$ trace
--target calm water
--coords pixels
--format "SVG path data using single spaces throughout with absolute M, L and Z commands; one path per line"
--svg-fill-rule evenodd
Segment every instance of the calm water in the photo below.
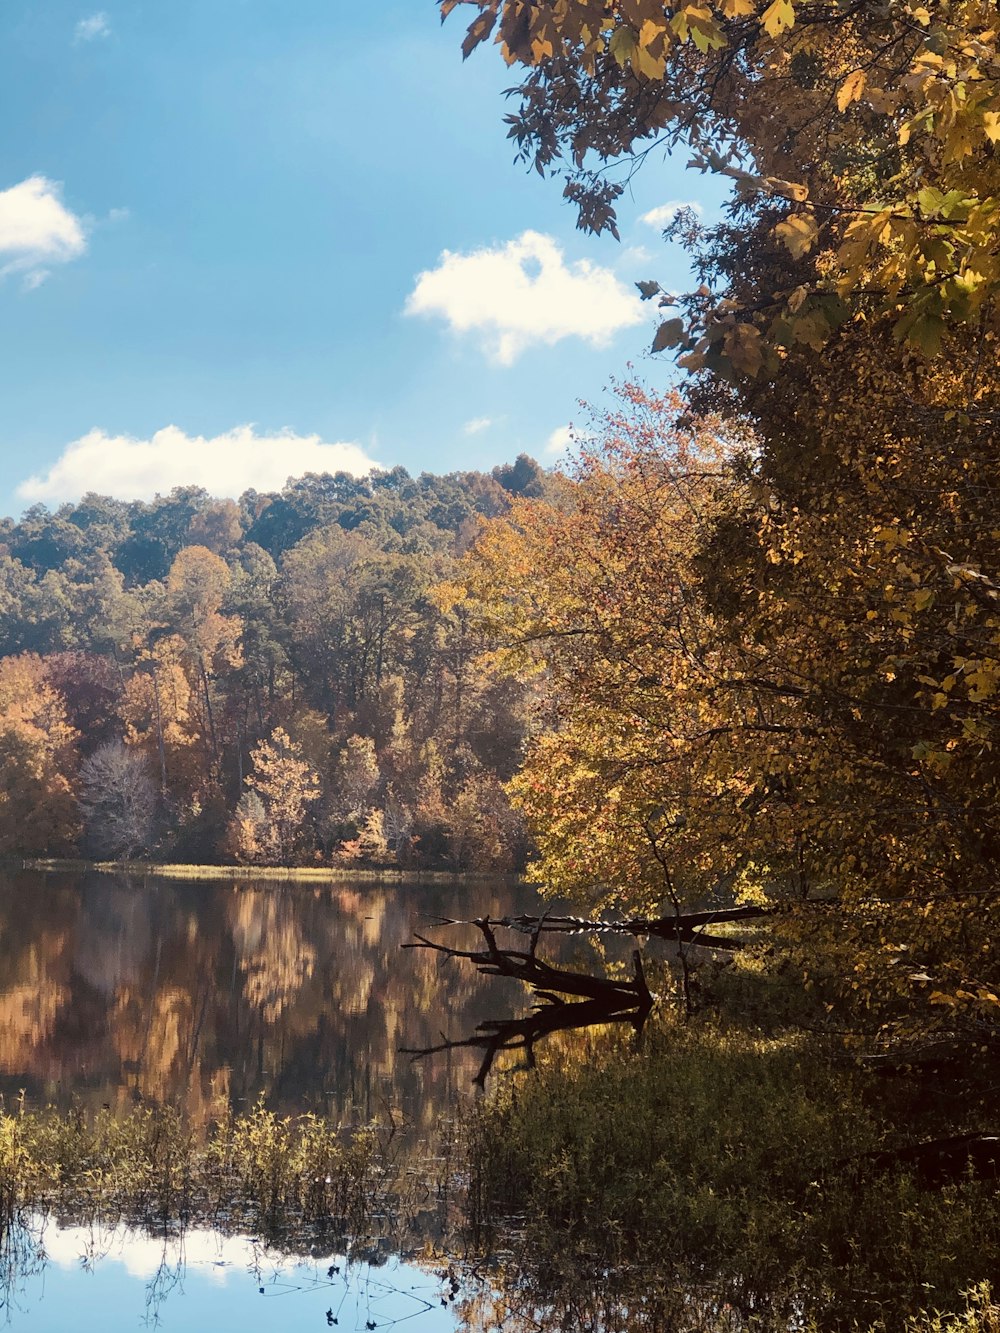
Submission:
M 276 1330 L 320 1330 L 334 1327 L 347 1333 L 400 1326 L 412 1333 L 449 1333 L 461 1324 L 448 1302 L 449 1287 L 434 1270 L 390 1256 L 380 1263 L 346 1263 L 342 1254 L 295 1261 L 269 1251 L 251 1238 L 226 1237 L 209 1230 L 191 1230 L 181 1239 L 160 1239 L 120 1228 L 58 1227 L 48 1224 L 40 1232 L 20 1239 L 24 1261 L 6 1293 L 0 1317 L 12 1328 L 32 1333 L 106 1333 L 151 1328 L 188 1333 L 272 1333 Z
M 391 1106 L 416 1124 L 432 1125 L 458 1089 L 467 1089 L 479 1063 L 474 1053 L 460 1052 L 415 1062 L 399 1048 L 421 1048 L 470 1033 L 481 1020 L 519 1013 L 525 1004 L 516 982 L 479 977 L 472 969 L 402 945 L 437 916 L 466 917 L 534 908 L 536 901 L 530 890 L 481 881 L 443 885 L 338 883 L 329 886 L 173 881 L 149 877 L 127 881 L 102 874 L 46 875 L 25 872 L 0 877 L 0 1089 L 8 1100 L 24 1090 L 30 1103 L 121 1107 L 140 1100 L 173 1101 L 197 1116 L 227 1102 L 240 1111 L 263 1095 L 275 1110 L 292 1113 L 311 1110 L 364 1119 Z M 444 938 L 460 944 L 464 933 L 453 928 Z
M 470 1088 L 481 1057 L 469 1050 L 415 1060 L 400 1051 L 469 1035 L 480 1021 L 523 1013 L 529 1002 L 515 982 L 478 976 L 472 969 L 402 945 L 432 919 L 535 909 L 534 894 L 498 881 L 436 885 L 343 882 L 324 886 L 130 879 L 97 874 L 47 875 L 23 872 L 0 877 L 0 1089 L 9 1103 L 23 1091 L 29 1104 L 124 1108 L 136 1102 L 172 1101 L 197 1118 L 228 1104 L 241 1111 L 261 1098 L 283 1114 L 313 1110 L 360 1122 L 391 1108 L 428 1133 Z M 375 1267 L 323 1255 L 309 1261 L 281 1259 L 250 1239 L 192 1230 L 179 1242 L 121 1230 L 55 1226 L 50 1220 L 40 1234 L 16 1236 L 11 1265 L 0 1276 L 0 1320 L 22 1333 L 77 1329 L 117 1333 L 151 1325 L 192 1330 L 365 1329 L 402 1326 L 412 1333 L 442 1333 L 458 1325 L 435 1273 L 386 1254 Z M 452 930 L 449 942 L 473 944 L 477 932 Z

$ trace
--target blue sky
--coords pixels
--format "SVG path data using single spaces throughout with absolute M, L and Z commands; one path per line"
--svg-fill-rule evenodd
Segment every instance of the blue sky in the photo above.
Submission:
M 665 246 L 645 215 L 674 199 L 717 205 L 721 187 L 671 161 L 650 160 L 620 209 L 622 242 L 580 234 L 558 186 L 516 166 L 504 131 L 502 89 L 513 80 L 493 49 L 460 60 L 461 13 L 441 26 L 433 0 L 386 0 L 374 7 L 334 0 L 135 0 L 99 7 L 56 0 L 4 0 L 0 19 L 0 381 L 0 511 L 13 514 L 37 499 L 53 505 L 89 488 L 136 496 L 193 480 L 220 494 L 281 483 L 285 475 L 326 466 L 404 465 L 413 472 L 492 466 L 525 451 L 551 463 L 554 437 L 629 359 L 654 380 L 668 377 L 669 365 L 642 361 L 655 314 L 634 304 L 634 280 L 654 276 L 666 285 L 686 283 L 684 255 Z

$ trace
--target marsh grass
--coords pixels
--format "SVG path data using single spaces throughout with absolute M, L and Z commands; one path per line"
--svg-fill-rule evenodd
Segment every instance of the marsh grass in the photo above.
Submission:
M 245 1115 L 227 1115 L 198 1128 L 171 1107 L 140 1107 L 123 1116 L 109 1112 L 0 1110 L 0 1238 L 10 1238 L 25 1217 L 54 1215 L 66 1220 L 166 1227 L 204 1224 L 229 1234 L 247 1230 L 290 1249 L 316 1236 L 363 1245 L 373 1238 L 402 1231 L 426 1194 L 405 1166 L 395 1125 L 369 1125 L 351 1132 L 315 1116 L 279 1117 L 262 1105 Z
M 931 1333 L 1000 1333 L 1000 1310 L 983 1293 L 967 1300 L 962 1294 L 1000 1275 L 1000 1199 L 996 1183 L 966 1176 L 932 1189 L 902 1169 L 873 1165 L 876 1154 L 930 1128 L 931 1119 L 899 1115 L 900 1103 L 872 1095 L 872 1076 L 828 1057 L 812 1039 L 788 1031 L 766 1037 L 712 1020 L 688 1025 L 663 1015 L 640 1058 L 621 1040 L 610 1039 L 583 1059 L 567 1054 L 546 1057 L 536 1077 L 504 1084 L 471 1113 L 467 1128 L 469 1241 L 473 1251 L 496 1258 L 494 1273 L 510 1320 L 529 1311 L 536 1327 L 694 1330 L 917 1329 Z
M 37 870 L 44 874 L 92 872 L 137 877 L 154 876 L 170 880 L 220 880 L 232 882 L 275 882 L 279 884 L 455 884 L 456 880 L 467 884 L 496 884 L 497 879 L 516 883 L 520 878 L 509 874 L 492 874 L 453 870 L 410 870 L 389 866 L 361 869 L 331 865 L 201 865 L 165 864 L 155 861 L 84 861 L 79 858 L 33 857 L 7 858 L 0 863 L 18 870 Z
M 234 882 L 351 883 L 387 883 L 452 884 L 456 881 L 494 883 L 500 878 L 515 882 L 518 877 L 446 871 L 417 871 L 391 867 L 362 869 L 327 866 L 295 867 L 272 867 L 241 865 L 209 865 L 122 861 L 94 862 L 80 859 L 16 858 L 5 863 L 13 868 L 48 873 L 85 872 L 130 876 L 151 876 L 177 880 L 201 880 Z

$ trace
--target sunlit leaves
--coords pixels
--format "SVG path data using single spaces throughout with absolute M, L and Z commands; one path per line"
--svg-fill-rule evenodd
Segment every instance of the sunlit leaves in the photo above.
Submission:
M 992 297 L 1000 290 L 1000 177 L 992 153 L 1000 137 L 998 30 L 993 0 L 941 7 L 908 3 L 850 6 L 831 0 L 804 7 L 787 0 L 690 0 L 668 7 L 659 0 L 631 0 L 611 7 L 598 0 L 527 2 L 523 0 L 473 0 L 479 41 L 488 34 L 482 19 L 497 20 L 506 57 L 531 68 L 522 114 L 514 117 L 522 149 L 543 172 L 567 162 L 568 190 L 587 229 L 615 228 L 614 200 L 605 195 L 598 210 L 591 195 L 609 184 L 606 172 L 587 180 L 582 166 L 590 153 L 626 164 L 650 135 L 691 144 L 695 163 L 733 179 L 740 199 L 762 211 L 776 195 L 802 205 L 776 224 L 793 262 L 812 265 L 814 290 L 837 293 L 859 317 L 887 313 L 909 345 L 926 358 L 939 354 L 953 326 L 993 317 Z M 796 316 L 776 291 L 773 308 L 751 318 L 766 343 L 791 339 L 814 346 L 819 326 L 812 316 L 801 338 L 795 332 Z M 711 311 L 692 321 L 684 357 L 728 375 L 723 335 L 708 348 Z M 922 305 L 922 296 L 952 277 L 966 284 L 965 295 L 947 291 L 939 309 Z M 780 367 L 781 356 L 764 353 L 762 364 L 771 374 Z M 663 95 L 647 96 L 648 84 L 661 85 Z M 929 225 L 947 226 L 947 238 Z
M 775 233 L 788 250 L 794 259 L 800 259 L 812 249 L 818 237 L 818 225 L 812 213 L 795 213 L 776 225 Z
M 795 24 L 795 10 L 791 0 L 772 0 L 762 14 L 761 22 L 765 32 L 771 37 L 778 37 Z
M 867 73 L 863 70 L 856 70 L 851 72 L 841 85 L 837 93 L 837 106 L 839 111 L 844 112 L 854 102 L 860 99 L 867 85 Z

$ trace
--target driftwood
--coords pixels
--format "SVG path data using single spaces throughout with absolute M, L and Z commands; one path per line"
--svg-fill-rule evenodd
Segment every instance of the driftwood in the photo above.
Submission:
M 599 933 L 614 933 L 676 941 L 726 951 L 738 951 L 745 946 L 738 938 L 707 933 L 709 926 L 759 919 L 773 914 L 773 908 L 750 905 L 653 918 L 631 918 L 620 920 L 596 920 L 571 916 L 533 915 L 526 914 L 468 921 L 439 917 L 437 925 L 470 925 L 508 928 L 525 934 L 556 933 L 568 934 Z
M 525 1050 L 527 1066 L 534 1065 L 534 1043 L 554 1032 L 606 1023 L 629 1022 L 639 1034 L 656 1000 L 648 987 L 638 949 L 633 954 L 633 980 L 616 981 L 556 967 L 537 957 L 537 947 L 542 930 L 536 923 L 528 950 L 502 949 L 497 942 L 492 921 L 482 918 L 469 922 L 445 922 L 474 925 L 482 932 L 485 948 L 467 950 L 456 948 L 418 935 L 402 948 L 427 948 L 445 957 L 471 961 L 482 974 L 511 977 L 530 987 L 538 1001 L 532 1013 L 522 1019 L 490 1021 L 480 1024 L 473 1036 L 459 1040 L 445 1040 L 435 1046 L 418 1050 L 404 1048 L 404 1052 L 417 1058 L 445 1050 L 467 1047 L 484 1049 L 484 1060 L 474 1081 L 482 1087 L 500 1051 Z

